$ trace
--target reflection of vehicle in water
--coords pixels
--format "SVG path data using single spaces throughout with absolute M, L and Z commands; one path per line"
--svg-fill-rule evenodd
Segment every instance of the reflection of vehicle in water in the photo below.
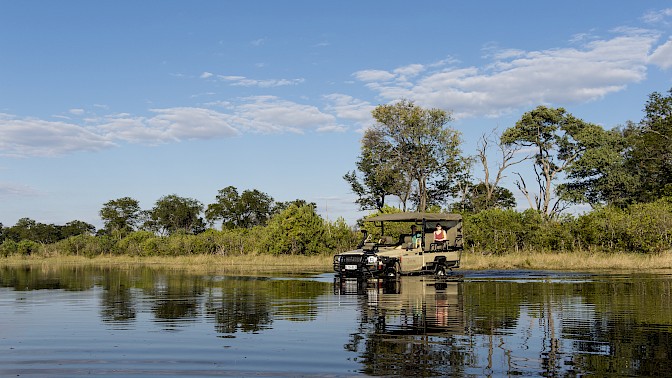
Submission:
M 367 231 L 363 231 L 364 237 L 357 250 L 342 253 L 334 257 L 334 270 L 339 277 L 395 277 L 401 274 L 407 275 L 416 274 L 434 274 L 442 276 L 454 268 L 459 268 L 461 255 L 463 248 L 462 225 L 462 217 L 458 214 L 432 213 L 397 213 L 393 214 L 382 214 L 364 220 L 380 227 L 381 237 L 375 242 L 370 241 L 370 236 Z M 405 223 L 415 225 L 418 229 L 418 242 L 414 243 L 413 234 L 401 234 L 397 237 L 385 235 L 385 225 L 390 223 Z M 445 231 L 446 241 L 435 240 L 434 231 L 437 225 L 441 225 Z
M 398 280 L 374 280 L 338 279 L 334 280 L 335 288 L 335 293 L 343 295 L 353 294 L 366 295 L 367 299 L 366 318 L 375 320 L 375 327 L 378 332 L 395 335 L 462 334 L 465 328 L 463 312 L 462 283 L 457 281 L 448 281 L 426 276 L 412 276 L 402 278 Z
M 345 349 L 356 353 L 362 366 L 361 372 L 367 375 L 380 376 L 462 376 L 473 352 L 461 346 L 457 340 L 465 337 L 466 327 L 463 296 L 464 282 L 450 281 L 425 275 L 423 276 L 404 276 L 397 280 L 375 279 L 369 280 L 336 278 L 334 281 L 337 294 L 359 294 L 361 309 L 359 323 L 356 331 L 350 335 L 349 342 L 344 345 Z M 354 283 L 350 287 L 344 281 Z M 352 288 L 360 288 L 353 292 Z

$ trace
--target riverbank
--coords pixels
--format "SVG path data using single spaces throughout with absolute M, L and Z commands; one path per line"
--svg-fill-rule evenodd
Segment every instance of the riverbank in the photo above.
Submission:
M 286 273 L 306 274 L 323 273 L 332 271 L 332 255 L 303 256 L 295 255 L 274 256 L 270 255 L 249 255 L 226 256 L 200 255 L 169 257 L 100 256 L 92 258 L 77 256 L 39 257 L 14 257 L 0 258 L 0 265 L 43 265 L 51 267 L 71 265 L 113 266 L 123 268 L 130 268 L 142 266 L 150 266 L 173 270 L 184 270 L 204 273 L 241 274 Z M 521 269 L 544 270 L 599 271 L 609 270 L 618 271 L 645 271 L 672 270 L 672 251 L 659 254 L 610 253 L 594 252 L 570 252 L 554 253 L 528 252 L 510 253 L 499 255 L 485 255 L 480 253 L 466 252 L 462 255 L 461 270 L 486 270 L 491 269 L 508 270 Z

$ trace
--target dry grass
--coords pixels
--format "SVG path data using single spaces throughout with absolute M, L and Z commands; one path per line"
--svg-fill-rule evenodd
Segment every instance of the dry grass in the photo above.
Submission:
M 565 252 L 559 253 L 545 252 L 529 252 L 509 253 L 501 255 L 485 255 L 477 253 L 463 253 L 461 267 L 465 269 L 481 270 L 488 269 L 522 269 L 545 270 L 571 270 L 575 271 L 582 270 L 615 270 L 626 271 L 639 270 L 643 271 L 654 270 L 667 270 L 672 269 L 672 251 L 660 254 L 610 253 L 582 251 L 578 252 Z
M 67 265 L 80 266 L 113 266 L 121 268 L 133 268 L 149 266 L 171 270 L 180 270 L 204 273 L 250 274 L 263 273 L 322 273 L 332 270 L 333 255 L 305 256 L 240 255 L 232 256 L 194 255 L 193 256 L 161 257 L 100 256 L 92 258 L 77 256 L 43 257 L 10 257 L 0 259 L 0 266 L 5 265 L 13 266 L 22 265 L 42 265 L 50 267 Z
M 323 273 L 332 271 L 332 255 L 306 256 L 240 255 L 230 256 L 193 255 L 195 256 L 159 257 L 102 256 L 92 258 L 72 256 L 50 257 L 16 257 L 0 258 L 0 266 L 35 265 L 42 265 L 50 268 L 67 265 L 80 266 L 113 266 L 121 268 L 133 268 L 148 266 L 171 270 L 181 270 L 202 273 L 213 273 L 250 275 L 272 273 Z M 590 270 L 637 271 L 672 270 L 672 251 L 660 254 L 650 255 L 623 253 L 583 252 L 545 253 L 541 252 L 529 252 L 509 253 L 501 255 L 486 255 L 465 250 L 462 256 L 461 268 L 468 270 L 482 270 L 493 269 L 512 270 L 516 269 L 585 271 Z

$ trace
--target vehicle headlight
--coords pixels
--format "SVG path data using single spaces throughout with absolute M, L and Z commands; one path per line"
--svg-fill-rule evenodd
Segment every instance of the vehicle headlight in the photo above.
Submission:
M 375 264 L 377 261 L 377 256 L 369 256 L 367 259 L 367 263 L 370 264 Z

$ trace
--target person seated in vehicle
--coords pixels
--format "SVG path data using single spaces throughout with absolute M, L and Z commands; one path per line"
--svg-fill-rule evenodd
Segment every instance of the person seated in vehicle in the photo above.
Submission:
M 407 246 L 407 250 L 419 248 L 422 236 L 420 231 L 418 231 L 416 225 L 412 225 L 411 227 L 410 242 Z
M 447 239 L 446 233 L 444 229 L 442 228 L 441 224 L 437 224 L 436 229 L 433 234 L 434 242 L 433 240 L 432 245 L 430 249 L 434 250 L 435 249 L 444 249 L 446 245 Z

